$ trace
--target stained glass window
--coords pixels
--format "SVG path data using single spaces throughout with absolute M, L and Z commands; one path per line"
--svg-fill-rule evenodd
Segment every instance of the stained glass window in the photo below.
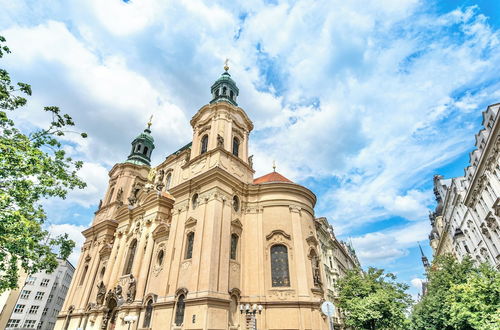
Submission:
M 290 286 L 289 268 L 287 247 L 284 245 L 273 245 L 271 248 L 271 263 L 272 285 L 274 287 L 286 287 Z

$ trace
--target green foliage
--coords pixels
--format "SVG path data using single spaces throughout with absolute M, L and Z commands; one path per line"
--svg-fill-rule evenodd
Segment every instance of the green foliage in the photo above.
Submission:
M 405 314 L 412 302 L 411 298 L 406 292 L 408 285 L 396 282 L 396 278 L 393 274 L 389 273 L 384 274 L 383 270 L 370 267 L 366 273 L 359 270 L 350 270 L 345 277 L 339 280 L 338 284 L 339 294 L 339 306 L 344 312 L 346 325 L 358 329 L 407 329 L 407 319 Z
M 435 259 L 428 275 L 429 279 L 428 291 L 421 301 L 415 305 L 412 314 L 412 329 L 418 330 L 423 329 L 482 329 L 500 329 L 500 273 L 486 264 L 476 268 L 470 258 L 459 262 L 451 256 L 440 256 Z
M 19 267 L 24 268 L 29 274 L 42 270 L 53 271 L 57 265 L 57 256 L 53 251 L 58 250 L 62 258 L 68 258 L 75 243 L 69 240 L 67 234 L 50 239 L 47 231 L 43 229 L 43 224 L 46 220 L 46 215 L 40 203 L 43 198 L 54 197 L 65 198 L 69 189 L 85 187 L 85 183 L 75 175 L 83 163 L 67 157 L 58 138 L 68 133 L 67 128 L 75 124 L 68 114 L 62 114 L 58 107 L 46 107 L 43 109 L 53 117 L 48 128 L 34 131 L 28 134 L 21 132 L 8 114 L 25 105 L 27 101 L 23 95 L 31 95 L 32 91 L 30 85 L 23 83 L 12 84 L 9 74 L 6 70 L 0 69 L 0 292 L 17 286 Z M 0 58 L 11 52 L 4 44 L 5 39 L 0 35 Z

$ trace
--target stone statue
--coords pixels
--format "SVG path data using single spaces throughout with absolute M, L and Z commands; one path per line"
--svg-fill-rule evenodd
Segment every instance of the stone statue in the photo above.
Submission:
M 131 273 L 130 275 L 128 288 L 127 295 L 127 301 L 128 303 L 132 303 L 135 299 L 136 291 L 136 281 L 133 275 Z
M 134 205 L 137 201 L 138 197 L 138 195 L 142 187 L 140 184 L 141 183 L 136 182 L 133 187 L 130 195 L 128 198 L 129 203 L 130 205 Z
M 248 162 L 250 167 L 253 169 L 253 155 L 252 155 L 248 157 Z
M 313 281 L 315 286 L 320 286 L 322 285 L 320 272 L 319 261 L 317 256 L 314 256 L 312 260 L 313 268 Z
M 119 285 L 117 285 L 114 290 L 114 293 L 119 300 L 122 300 L 123 299 L 122 292 L 122 287 Z
M 217 138 L 217 147 L 224 147 L 224 138 L 220 135 L 218 133 Z
M 120 203 L 120 205 L 123 201 L 122 202 L 123 193 L 123 189 L 121 186 L 117 193 L 116 197 L 116 201 Z
M 104 301 L 106 293 L 106 288 L 102 280 L 98 286 L 97 284 L 98 289 L 97 298 L 96 296 L 96 301 L 97 305 L 102 305 Z
M 164 185 L 163 180 L 164 180 L 165 170 L 161 169 L 158 173 L 158 176 L 155 187 L 156 187 L 156 190 L 161 191 L 163 189 Z
M 98 210 L 100 210 L 102 206 L 103 202 L 102 203 L 102 198 L 99 202 L 98 206 Z

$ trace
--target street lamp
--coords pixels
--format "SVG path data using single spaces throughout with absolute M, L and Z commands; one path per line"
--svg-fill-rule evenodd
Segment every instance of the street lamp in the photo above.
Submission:
M 123 319 L 126 324 L 128 324 L 128 329 L 130 330 L 130 328 L 131 324 L 135 322 L 136 320 L 137 322 L 138 317 L 136 316 L 128 315 L 123 318 L 125 319 Z
M 261 314 L 263 309 L 263 306 L 259 304 L 255 304 L 251 305 L 249 303 L 245 304 L 241 304 L 239 305 L 240 311 L 241 314 L 245 313 L 247 317 L 246 316 L 247 322 L 247 327 L 248 329 L 257 330 L 256 317 L 257 311 L 260 315 Z

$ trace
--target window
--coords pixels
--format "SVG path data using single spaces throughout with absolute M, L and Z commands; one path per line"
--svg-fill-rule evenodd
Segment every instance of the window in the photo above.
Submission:
M 168 174 L 167 175 L 165 184 L 165 188 L 166 190 L 170 189 L 171 180 L 172 178 L 172 174 L 170 173 Z
M 288 263 L 288 258 L 287 247 L 284 245 L 273 245 L 271 248 L 271 263 L 272 285 L 274 287 L 286 287 L 290 286 L 289 270 Z
M 330 268 L 333 269 L 332 257 L 330 256 L 329 258 Z
M 44 308 L 42 314 L 44 316 L 47 314 L 48 310 L 48 308 Z
M 43 321 L 40 321 L 37 327 L 37 329 L 42 329 L 43 323 Z
M 32 291 L 27 290 L 23 290 L 21 293 L 20 298 L 23 299 L 28 299 L 31 292 Z
M 100 278 L 101 280 L 104 276 L 105 275 L 106 267 L 102 267 L 100 274 Z
M 230 92 L 230 98 L 233 99 L 234 99 L 234 94 L 232 90 Z
M 182 293 L 178 298 L 176 305 L 176 307 L 175 322 L 176 326 L 181 326 L 183 323 L 185 307 L 184 296 Z
M 140 143 L 138 146 L 137 144 L 136 152 L 140 152 L 141 148 L 141 147 Z
M 86 277 L 87 272 L 89 267 L 88 265 L 89 264 L 85 265 L 83 272 L 81 276 L 79 284 L 80 286 L 83 285 L 84 281 Z
M 34 329 L 35 328 L 36 320 L 26 320 L 23 327 L 26 328 L 30 329 Z
M 130 245 L 128 253 L 127 261 L 124 270 L 123 275 L 130 274 L 131 272 L 134 259 L 137 245 L 137 241 L 135 238 Z
M 192 253 L 194 241 L 194 232 L 190 232 L 187 236 L 186 250 L 185 255 L 185 259 L 191 259 L 192 257 Z
M 201 140 L 201 153 L 199 154 L 203 154 L 203 153 L 207 152 L 208 146 L 208 135 L 204 135 Z
M 23 304 L 17 304 L 14 309 L 14 313 L 22 313 L 24 311 L 25 305 Z
M 193 210 L 197 208 L 196 207 L 198 206 L 198 195 L 199 194 L 195 193 L 192 198 L 192 208 Z
M 239 153 L 239 147 L 240 143 L 238 138 L 234 137 L 233 140 L 233 147 L 232 151 L 233 155 L 234 155 L 238 157 Z
M 227 87 L 224 86 L 222 90 L 222 94 L 225 95 L 227 94 Z
M 8 328 L 18 328 L 20 323 L 20 320 L 18 319 L 9 319 L 9 320 L 6 326 Z
M 51 303 L 53 298 L 53 296 L 51 293 L 48 298 L 47 303 Z
M 238 212 L 240 203 L 239 200 L 238 196 L 234 196 L 233 199 L 233 208 L 235 212 Z
M 160 250 L 157 255 L 157 263 L 160 267 L 163 263 L 164 255 L 164 250 Z
M 35 283 L 36 279 L 36 277 L 32 276 L 31 276 L 27 279 L 26 284 L 29 285 L 33 285 Z
M 148 148 L 149 147 L 144 147 L 143 154 L 147 156 Z
M 44 295 L 44 292 L 37 292 L 35 298 L 33 299 L 38 300 L 42 300 Z
M 231 244 L 230 255 L 230 259 L 235 260 L 236 260 L 237 255 L 237 251 L 238 239 L 239 239 L 238 235 L 234 234 L 232 234 L 231 237 Z
M 151 298 L 147 303 L 144 320 L 143 324 L 143 328 L 149 328 L 150 326 L 152 314 L 153 306 L 153 301 Z
M 47 287 L 50 281 L 50 279 L 43 279 L 40 285 L 43 287 Z
M 32 306 L 31 307 L 28 313 L 31 314 L 36 314 L 38 312 L 39 306 L 34 305 Z

